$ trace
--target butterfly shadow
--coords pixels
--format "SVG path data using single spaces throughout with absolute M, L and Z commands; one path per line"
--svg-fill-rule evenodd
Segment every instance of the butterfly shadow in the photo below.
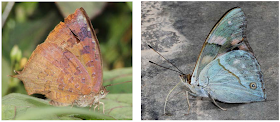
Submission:
M 247 104 L 245 103 L 226 103 L 216 100 L 216 103 L 223 108 L 229 110 L 229 109 L 238 107 Z M 205 108 L 205 110 L 210 110 L 217 109 L 223 111 L 215 105 L 209 98 L 208 101 L 209 99 L 209 103 Z

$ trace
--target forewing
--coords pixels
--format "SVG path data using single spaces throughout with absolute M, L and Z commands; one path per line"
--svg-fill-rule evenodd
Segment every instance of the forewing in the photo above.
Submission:
M 55 29 L 51 32 L 46 41 L 51 41 L 49 42 L 55 43 L 61 46 L 61 48 L 70 51 L 74 56 L 78 58 L 78 59 L 82 65 L 86 70 L 90 77 L 90 82 L 85 83 L 91 88 L 89 88 L 92 92 L 97 93 L 98 93 L 103 81 L 102 79 L 103 77 L 102 66 L 101 51 L 100 53 L 99 43 L 97 39 L 90 21 L 88 17 L 83 8 L 81 8 L 76 10 L 74 14 L 69 15 L 65 20 L 58 25 L 57 25 Z
M 263 101 L 266 99 L 264 82 L 263 80 L 263 76 L 261 71 L 260 66 L 255 57 L 248 52 L 241 50 L 236 50 L 227 53 L 217 58 L 207 65 L 201 72 L 199 79 L 199 84 L 214 98 L 220 101 L 231 103 L 244 103 L 256 101 Z M 252 87 L 252 84 L 255 84 L 256 88 Z
M 248 43 L 245 37 L 246 22 L 244 13 L 243 12 L 240 8 L 234 8 L 225 14 L 220 20 L 214 27 L 208 36 L 202 48 L 198 59 L 192 75 L 192 82 L 196 82 L 196 84 L 198 80 L 198 76 L 205 66 L 215 59 L 216 58 L 230 51 L 235 50 L 243 50 L 249 52 L 253 55 L 253 52 Z
M 77 53 L 73 54 L 76 55 L 80 60 L 83 65 L 84 65 L 88 72 L 91 77 L 91 79 L 93 86 L 93 92 L 98 93 L 101 87 L 103 82 L 102 77 L 103 79 L 102 62 L 101 54 L 100 50 L 99 43 L 96 36 L 89 18 L 83 8 L 79 8 L 81 9 L 77 9 L 75 13 L 71 15 L 70 15 L 65 19 L 65 23 L 77 37 L 80 40 L 79 45 L 80 43 L 82 48 L 81 49 L 80 47 L 78 51 L 74 51 L 75 49 L 72 50 Z

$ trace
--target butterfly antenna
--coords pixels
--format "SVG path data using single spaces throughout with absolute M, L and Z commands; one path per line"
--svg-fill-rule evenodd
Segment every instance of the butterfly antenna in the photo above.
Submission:
M 117 85 L 129 82 L 133 82 L 131 81 L 124 81 L 126 82 L 114 83 L 116 84 L 111 84 L 104 86 L 105 88 L 109 86 Z
M 171 69 L 167 67 L 162 66 L 158 64 L 151 61 L 148 61 L 151 63 L 163 68 L 177 72 L 183 75 L 183 73 L 173 69 Z
M 180 70 L 175 66 L 175 65 L 170 62 L 168 61 L 170 60 L 168 60 L 164 57 L 158 52 L 149 45 L 148 45 L 151 49 L 157 53 L 169 63 L 173 66 L 182 74 L 185 74 Z M 167 69 L 169 69 L 168 67 Z M 155 64 L 155 63 L 154 62 L 154 64 Z M 158 66 L 159 66 L 159 65 L 158 64 Z

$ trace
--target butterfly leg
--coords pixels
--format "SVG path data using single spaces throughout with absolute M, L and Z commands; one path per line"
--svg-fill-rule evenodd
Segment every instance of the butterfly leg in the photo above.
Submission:
M 105 106 L 103 102 L 98 102 L 103 105 L 103 114 L 105 114 Z
M 211 97 L 210 93 L 208 91 L 208 95 L 210 99 L 211 99 L 214 104 L 222 110 L 226 111 L 226 109 L 221 107 L 216 103 L 215 99 Z
M 93 107 L 94 100 L 93 100 L 90 105 L 89 111 L 90 110 L 91 110 L 92 105 Z M 94 112 L 96 107 L 96 105 L 94 108 Z
M 89 110 L 90 112 L 92 105 L 91 103 Z
M 95 105 L 94 110 L 95 112 L 95 110 L 98 105 Z
M 102 104 L 103 106 L 103 115 L 105 112 L 105 106 L 103 102 L 97 102 L 99 103 L 95 105 L 94 110 L 95 112 L 95 110 L 98 106 L 98 112 L 99 110 L 99 104 Z
M 188 105 L 188 113 L 185 115 L 188 115 L 190 111 L 190 105 L 188 95 L 188 93 L 190 92 L 186 91 L 186 97 Z

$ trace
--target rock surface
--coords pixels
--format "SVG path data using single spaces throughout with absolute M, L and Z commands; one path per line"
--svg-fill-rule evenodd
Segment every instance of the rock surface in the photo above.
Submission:
M 144 120 L 179 120 L 190 119 L 194 120 L 198 119 L 203 120 L 216 119 L 240 119 L 244 120 L 253 119 L 279 119 L 279 78 L 278 74 L 279 68 L 279 36 L 278 38 L 279 30 L 278 26 L 279 18 L 279 5 L 277 1 L 274 2 L 142 2 L 141 7 L 141 51 L 141 80 L 142 84 L 141 97 L 141 103 L 142 113 L 141 118 Z M 153 65 L 149 61 L 155 62 L 163 66 L 174 68 L 153 51 L 147 45 L 149 44 L 162 54 L 166 58 L 186 74 L 191 74 L 199 54 L 201 48 L 207 36 L 215 24 L 229 9 L 237 6 L 242 8 L 247 18 L 247 29 L 246 31 L 248 40 L 261 66 L 264 77 L 267 97 L 267 101 L 263 102 L 258 102 L 246 104 L 230 104 L 218 102 L 219 105 L 227 109 L 227 111 L 222 111 L 217 107 L 207 98 L 197 98 L 189 96 L 191 107 L 190 112 L 187 116 L 188 110 L 185 92 L 186 88 L 182 83 L 171 94 L 168 101 L 166 110 L 172 115 L 168 116 L 163 115 L 164 103 L 168 92 L 180 81 L 178 73 Z

